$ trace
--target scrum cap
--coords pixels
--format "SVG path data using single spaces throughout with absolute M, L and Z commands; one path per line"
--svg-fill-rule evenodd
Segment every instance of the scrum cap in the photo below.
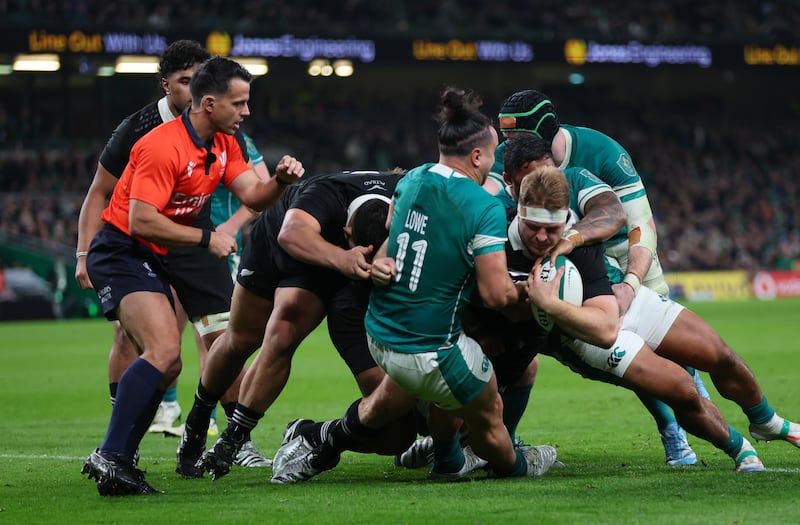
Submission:
M 552 103 L 547 96 L 537 90 L 524 90 L 513 94 L 507 98 L 501 107 L 498 118 L 501 132 L 515 131 L 533 133 L 549 143 L 551 143 L 560 126 L 559 120 Z

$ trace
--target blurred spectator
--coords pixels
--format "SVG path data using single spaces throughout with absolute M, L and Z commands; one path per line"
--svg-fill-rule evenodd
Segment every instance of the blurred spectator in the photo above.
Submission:
M 800 8 L 796 0 L 740 0 L 733 9 L 728 3 L 711 0 L 657 0 L 635 3 L 619 0 L 575 0 L 568 2 L 553 0 L 496 0 L 492 2 L 469 0 L 430 2 L 401 0 L 320 2 L 313 0 L 225 2 L 221 0 L 199 0 L 189 3 L 179 0 L 80 0 L 61 2 L 40 0 L 18 1 L 0 1 L 0 24 L 17 25 L 39 23 L 65 23 L 130 28 L 154 28 L 160 30 L 177 30 L 201 27 L 230 27 L 245 31 L 341 37 L 357 34 L 367 37 L 386 36 L 430 36 L 472 38 L 496 31 L 505 38 L 533 38 L 582 35 L 587 38 L 635 39 L 669 41 L 723 40 L 744 35 L 768 39 L 793 37 L 796 26 L 800 26 Z
M 604 93 L 565 89 L 550 93 L 566 123 L 585 124 L 618 138 L 633 156 L 644 179 L 659 228 L 659 245 L 666 270 L 795 268 L 800 252 L 800 154 L 795 145 L 800 129 L 796 107 L 779 116 L 741 114 L 723 107 L 723 96 L 655 104 L 634 100 L 603 102 Z M 273 35 L 289 32 L 297 35 L 384 37 L 484 37 L 533 39 L 581 35 L 585 38 L 691 42 L 753 38 L 753 42 L 795 41 L 794 28 L 800 26 L 800 3 L 794 0 L 741 0 L 733 10 L 724 1 L 654 0 L 650 2 L 525 0 L 419 2 L 402 0 L 326 2 L 310 0 L 225 2 L 221 0 L 200 0 L 190 3 L 171 0 L 0 1 L 0 25 L 63 22 L 176 31 L 182 27 L 227 27 Z M 430 150 L 437 132 L 428 110 L 440 86 L 412 88 L 400 100 L 372 85 L 351 84 L 346 91 L 329 86 L 300 89 L 290 95 L 254 90 L 253 115 L 244 124 L 272 165 L 284 151 L 301 158 L 310 174 L 351 169 L 410 168 L 438 153 Z M 93 109 L 86 111 L 101 130 L 98 137 L 71 138 L 62 104 L 31 104 L 26 97 L 19 103 L 2 102 L 0 111 L 0 236 L 18 236 L 74 247 L 80 202 L 97 164 L 97 152 L 118 118 Z M 503 90 L 487 95 L 486 110 L 490 115 L 507 93 Z
M 647 125 L 638 124 L 635 111 L 621 115 L 617 107 L 613 115 L 587 114 L 580 122 L 617 137 L 631 153 L 646 184 L 659 228 L 660 255 L 667 271 L 727 269 L 794 268 L 800 255 L 800 153 L 795 146 L 795 138 L 800 135 L 800 126 L 790 118 L 785 122 L 765 118 L 761 123 L 720 123 L 716 113 L 683 115 L 670 112 L 646 115 Z M 412 104 L 390 112 L 382 102 L 358 96 L 355 102 L 322 104 L 317 97 L 300 97 L 275 115 L 253 121 L 256 141 L 266 146 L 263 151 L 269 163 L 277 162 L 277 155 L 287 150 L 303 160 L 311 174 L 347 169 L 412 167 L 435 152 L 426 151 L 435 127 L 426 111 L 417 111 Z M 43 149 L 0 151 L 0 236 L 21 236 L 73 247 L 76 241 L 77 217 L 90 170 L 97 162 L 93 151 L 65 149 L 57 151 Z M 570 102 L 558 106 L 569 114 Z

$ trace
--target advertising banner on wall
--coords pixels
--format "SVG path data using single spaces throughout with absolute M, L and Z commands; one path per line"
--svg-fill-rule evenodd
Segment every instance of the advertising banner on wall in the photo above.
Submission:
M 724 301 L 748 299 L 752 297 L 751 286 L 747 271 L 714 271 L 712 272 L 682 272 L 666 273 L 665 277 L 670 287 L 670 296 L 675 299 L 685 299 L 693 301 Z
M 786 297 L 796 297 L 800 296 L 800 271 L 760 271 L 755 274 L 752 285 L 753 293 L 756 298 L 763 300 L 769 300 Z
M 689 66 L 707 68 L 714 66 L 770 66 L 775 67 L 800 66 L 800 46 L 795 42 L 781 42 L 766 44 L 745 41 L 708 44 L 692 43 L 664 43 L 632 40 L 626 41 L 604 41 L 576 38 L 544 38 L 531 41 L 449 37 L 405 38 L 399 36 L 384 38 L 349 37 L 345 38 L 288 34 L 248 34 L 224 28 L 152 31 L 133 31 L 94 26 L 57 27 L 32 25 L 0 32 L 0 50 L 9 53 L 46 53 L 90 55 L 140 54 L 159 55 L 170 42 L 183 38 L 192 38 L 204 43 L 213 53 L 229 56 L 298 59 L 306 62 L 314 58 L 347 58 L 369 63 L 466 62 L 499 62 L 525 64 L 534 62 L 538 64 L 583 66 L 596 65 L 654 67 Z

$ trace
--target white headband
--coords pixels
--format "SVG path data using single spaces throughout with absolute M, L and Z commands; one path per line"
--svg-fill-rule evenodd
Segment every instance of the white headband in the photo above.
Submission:
M 346 224 L 349 226 L 352 218 L 356 211 L 365 203 L 370 200 L 377 199 L 387 203 L 387 204 L 391 204 L 391 199 L 385 196 L 376 194 L 365 194 L 360 196 L 355 199 L 349 204 L 347 209 Z
M 518 214 L 520 218 L 526 221 L 541 223 L 565 223 L 568 216 L 568 210 L 564 209 L 556 210 L 552 210 L 536 207 L 527 206 L 520 204 L 518 207 Z

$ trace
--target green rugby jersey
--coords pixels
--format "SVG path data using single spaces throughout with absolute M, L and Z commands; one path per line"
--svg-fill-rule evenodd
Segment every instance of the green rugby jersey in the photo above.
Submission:
M 502 204 L 471 179 L 441 164 L 429 163 L 411 170 L 398 184 L 394 194 L 394 208 L 388 241 L 388 256 L 394 258 L 397 266 L 397 277 L 386 287 L 373 287 L 365 322 L 368 333 L 379 342 L 399 352 L 420 353 L 449 347 L 461 333 L 461 313 L 476 286 L 474 257 L 486 253 L 503 250 L 506 237 L 506 219 Z

